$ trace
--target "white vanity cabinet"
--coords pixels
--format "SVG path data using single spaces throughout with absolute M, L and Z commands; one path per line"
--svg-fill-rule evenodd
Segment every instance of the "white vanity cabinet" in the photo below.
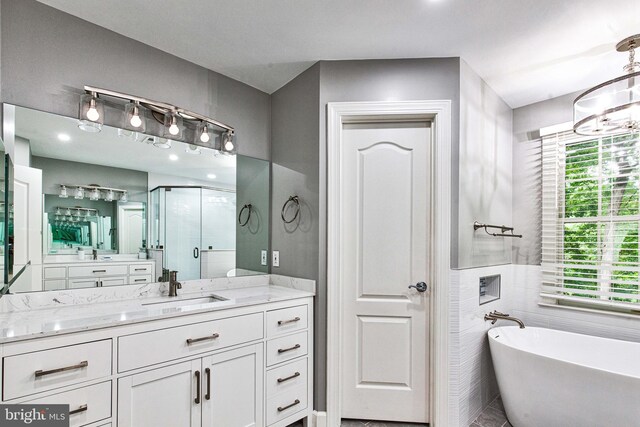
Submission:
M 117 286 L 128 284 L 142 284 L 155 282 L 155 264 L 151 262 L 128 261 L 130 262 L 108 261 L 89 263 L 85 262 L 79 263 L 58 264 L 44 265 L 43 270 L 43 290 L 71 289 L 95 287 Z
M 246 427 L 284 427 L 300 419 L 312 419 L 312 361 L 311 350 L 313 339 L 311 323 L 313 297 L 306 296 L 286 300 L 184 315 L 66 334 L 0 344 L 2 362 L 2 403 L 70 404 L 72 426 L 155 427 L 198 427 L 203 426 Z

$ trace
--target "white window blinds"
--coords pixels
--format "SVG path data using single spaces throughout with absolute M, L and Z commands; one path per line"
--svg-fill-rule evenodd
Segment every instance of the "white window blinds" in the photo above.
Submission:
M 541 296 L 555 300 L 635 310 L 640 309 L 639 279 L 639 222 L 640 150 L 638 133 L 599 138 L 578 136 L 569 131 L 542 137 L 543 184 L 542 203 L 542 269 L 543 273 Z

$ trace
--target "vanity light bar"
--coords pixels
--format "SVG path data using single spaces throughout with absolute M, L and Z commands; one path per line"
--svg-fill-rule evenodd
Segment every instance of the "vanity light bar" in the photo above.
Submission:
M 232 135 L 236 132 L 234 128 L 222 122 L 208 117 L 167 103 L 156 101 L 133 95 L 118 92 L 106 89 L 98 88 L 90 86 L 83 86 L 87 94 L 100 95 L 121 99 L 133 102 L 137 102 L 145 107 L 163 114 L 177 114 L 184 119 L 191 121 L 199 121 L 208 123 L 217 127 L 223 129 Z

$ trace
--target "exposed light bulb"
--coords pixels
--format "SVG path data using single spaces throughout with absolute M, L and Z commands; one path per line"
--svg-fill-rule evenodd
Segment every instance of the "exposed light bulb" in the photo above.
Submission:
M 226 151 L 232 151 L 234 147 L 234 145 L 230 136 L 226 141 L 224 146 Z
M 210 141 L 210 137 L 208 133 L 208 127 L 205 125 L 200 136 L 200 140 L 205 143 Z
M 176 124 L 172 124 L 169 128 L 169 133 L 172 135 L 177 135 L 179 133 L 179 129 L 177 125 Z
M 87 118 L 92 121 L 96 121 L 98 120 L 100 116 L 96 108 L 94 107 L 90 107 L 87 112 Z
M 130 121 L 131 126 L 138 128 L 139 127 L 142 125 L 142 121 L 138 113 L 137 114 L 137 109 L 134 109 L 134 113 L 131 118 Z

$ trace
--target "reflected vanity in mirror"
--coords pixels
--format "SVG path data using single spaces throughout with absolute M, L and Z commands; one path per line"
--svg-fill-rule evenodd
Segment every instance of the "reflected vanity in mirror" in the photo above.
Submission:
M 87 288 L 159 282 L 171 270 L 178 271 L 178 280 L 187 280 L 269 273 L 268 267 L 261 262 L 262 251 L 269 251 L 269 165 L 267 161 L 223 153 L 209 148 L 107 126 L 85 128 L 77 119 L 4 104 L 5 136 L 13 145 L 20 202 L 14 209 L 24 220 L 23 226 L 15 232 L 15 260 L 4 260 L 15 269 L 25 268 L 25 274 L 10 287 L 10 293 L 30 291 Z M 242 227 L 237 220 L 239 212 L 247 203 L 252 206 L 249 221 Z M 42 246 L 38 254 L 32 251 L 34 243 Z M 7 126 L 7 121 L 14 119 L 14 128 Z M 31 210 L 34 205 L 42 207 L 36 213 Z M 0 240 L 5 241 L 3 230 Z

